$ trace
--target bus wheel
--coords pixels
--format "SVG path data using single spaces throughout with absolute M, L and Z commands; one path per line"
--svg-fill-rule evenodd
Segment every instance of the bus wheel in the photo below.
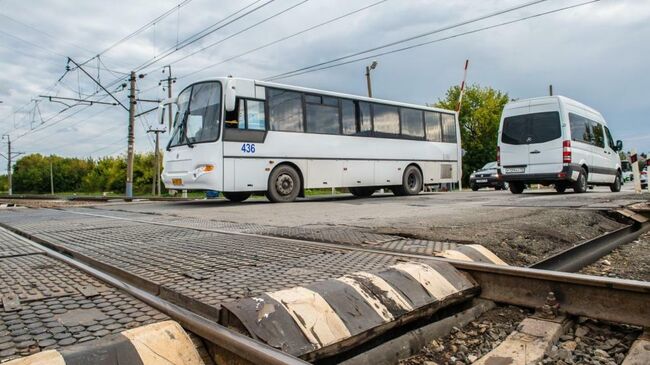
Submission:
M 253 193 L 247 192 L 223 192 L 223 196 L 230 201 L 235 202 L 241 202 L 249 198 L 252 194 Z
M 417 167 L 413 166 L 408 166 L 404 172 L 402 185 L 397 187 L 393 190 L 394 194 L 398 196 L 409 195 L 417 195 L 422 189 L 423 180 L 422 175 L 420 171 Z
M 274 169 L 269 178 L 268 190 L 266 195 L 269 200 L 273 202 L 290 202 L 295 200 L 300 193 L 301 183 L 299 174 L 293 167 L 286 165 L 282 165 Z
M 376 190 L 375 188 L 371 187 L 350 187 L 348 189 L 352 195 L 363 198 L 372 196 Z

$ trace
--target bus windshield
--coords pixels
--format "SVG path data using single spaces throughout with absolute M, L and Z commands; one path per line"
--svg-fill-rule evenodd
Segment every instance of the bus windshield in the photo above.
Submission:
M 177 103 L 178 107 L 174 129 L 170 142 L 169 147 L 188 144 L 191 147 L 194 143 L 213 142 L 218 140 L 220 132 L 221 94 L 221 84 L 218 82 L 206 82 L 194 85 L 186 89 L 179 95 Z

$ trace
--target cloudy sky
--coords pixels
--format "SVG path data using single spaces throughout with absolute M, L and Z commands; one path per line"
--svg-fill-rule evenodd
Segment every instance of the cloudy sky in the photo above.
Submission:
M 91 60 L 83 67 L 126 104 L 126 91 L 121 88 L 126 73 L 135 68 L 145 77 L 138 80 L 139 98 L 156 99 L 167 93 L 158 84 L 165 76 L 161 67 L 171 64 L 173 75 L 178 77 L 174 91 L 205 77 L 228 75 L 260 79 L 319 63 L 533 2 L 529 0 L 448 1 L 444 0 L 260 0 L 230 1 L 198 0 L 130 0 L 100 1 L 36 0 L 22 1 L 0 0 L 0 128 L 0 132 L 12 135 L 15 151 L 74 156 L 103 156 L 125 152 L 127 115 L 120 107 L 100 105 L 66 107 L 37 97 L 45 94 L 105 101 L 112 100 L 77 69 L 64 73 L 68 56 L 78 62 Z M 650 83 L 650 0 L 603 0 L 594 3 L 492 29 L 446 39 L 406 51 L 372 58 L 380 62 L 373 74 L 373 92 L 376 97 L 422 104 L 438 101 L 449 87 L 460 82 L 464 60 L 470 59 L 468 82 L 498 88 L 516 99 L 544 95 L 551 83 L 556 93 L 575 98 L 601 111 L 609 123 L 615 138 L 624 140 L 625 147 L 650 151 L 650 105 L 648 87 Z M 364 67 L 371 59 L 279 80 L 286 83 L 364 95 L 365 91 Z M 550 0 L 427 36 L 386 50 L 444 38 L 584 2 L 585 0 Z M 154 121 L 152 115 L 137 121 L 136 142 L 137 151 L 153 151 L 153 143 L 144 128 Z M 354 14 L 229 61 L 224 60 L 364 7 Z M 167 55 L 190 37 L 206 29 L 215 30 L 203 38 Z M 114 44 L 174 7 L 168 15 L 122 43 Z M 224 26 L 212 26 L 240 9 L 239 18 Z M 154 105 L 141 102 L 141 111 Z

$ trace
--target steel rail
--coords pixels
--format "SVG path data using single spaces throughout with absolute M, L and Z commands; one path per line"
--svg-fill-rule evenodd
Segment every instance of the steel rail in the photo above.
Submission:
M 650 327 L 650 282 L 592 276 L 579 274 L 467 261 L 462 261 L 411 253 L 406 253 L 332 243 L 316 242 L 278 237 L 272 237 L 251 233 L 234 232 L 216 229 L 184 226 L 170 223 L 151 221 L 84 212 L 64 211 L 69 213 L 179 228 L 265 238 L 290 242 L 308 242 L 321 247 L 327 247 L 350 251 L 357 251 L 402 257 L 406 259 L 423 260 L 435 260 L 448 262 L 456 268 L 469 274 L 477 281 L 481 288 L 480 298 L 497 302 L 533 308 L 539 308 L 543 306 L 549 293 L 553 292 L 557 298 L 561 309 L 568 314 L 588 317 L 601 320 Z M 0 225 L 13 230 L 10 226 L 0 223 Z
M 553 271 L 452 260 L 444 260 L 449 262 L 456 268 L 469 274 L 481 287 L 480 298 L 497 302 L 533 308 L 540 308 L 546 304 L 549 293 L 553 292 L 561 311 L 571 315 L 582 316 L 602 320 L 646 327 L 650 326 L 650 282 L 594 276 Z
M 545 270 L 549 270 L 567 272 L 576 272 L 589 265 L 606 255 L 616 248 L 624 244 L 630 243 L 644 233 L 650 230 L 650 223 L 637 223 L 632 224 L 583 242 L 575 246 L 571 247 L 529 266 L 531 268 Z
M 61 261 L 86 273 L 112 286 L 122 290 L 152 307 L 168 315 L 187 329 L 206 340 L 233 353 L 234 355 L 256 364 L 283 365 L 303 365 L 309 363 L 262 343 L 242 334 L 232 331 L 225 327 L 190 311 L 116 278 L 111 275 L 28 239 L 18 234 L 12 229 L 5 229 L 8 233 L 25 242 L 45 252 L 48 256 Z

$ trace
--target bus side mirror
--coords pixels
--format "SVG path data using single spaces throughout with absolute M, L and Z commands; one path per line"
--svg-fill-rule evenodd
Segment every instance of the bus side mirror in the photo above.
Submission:
M 616 142 L 616 146 L 615 147 L 616 151 L 622 151 L 623 149 L 623 144 L 621 140 L 617 140 Z
M 227 80 L 225 90 L 225 109 L 228 113 L 229 112 L 235 111 L 236 105 L 236 95 L 234 82 L 231 80 Z
M 174 103 L 176 102 L 176 98 L 169 98 L 164 100 L 158 105 L 157 114 L 157 123 L 149 128 L 151 131 L 166 132 L 166 126 L 165 119 L 167 108 L 171 108 Z

